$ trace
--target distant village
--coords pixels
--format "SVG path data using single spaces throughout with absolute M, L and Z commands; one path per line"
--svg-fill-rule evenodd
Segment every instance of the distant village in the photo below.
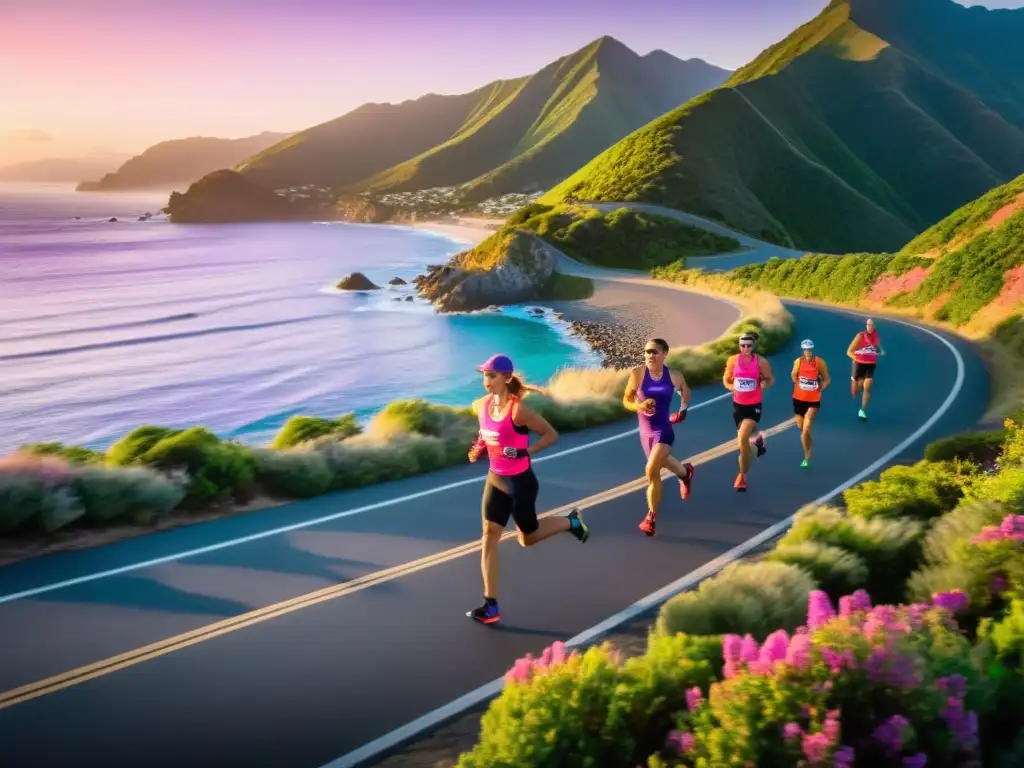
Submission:
M 432 188 L 414 191 L 376 195 L 368 192 L 362 193 L 360 197 L 392 207 L 400 211 L 413 213 L 417 216 L 429 217 L 456 213 L 478 213 L 482 215 L 506 217 L 542 196 L 544 191 L 528 193 L 511 193 L 487 199 L 478 203 L 467 203 L 461 200 L 458 186 Z M 275 193 L 292 201 L 303 199 L 326 202 L 333 199 L 338 195 L 329 187 L 312 184 L 305 184 L 276 189 Z

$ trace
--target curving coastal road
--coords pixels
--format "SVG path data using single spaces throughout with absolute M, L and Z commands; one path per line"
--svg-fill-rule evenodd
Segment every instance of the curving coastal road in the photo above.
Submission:
M 689 419 L 677 429 L 676 454 L 698 463 L 692 498 L 683 504 L 669 480 L 657 538 L 648 540 L 636 527 L 643 515 L 642 456 L 633 419 L 567 436 L 537 462 L 542 510 L 557 511 L 580 501 L 593 533 L 586 545 L 563 535 L 527 551 L 508 538 L 501 546 L 503 624 L 485 629 L 463 615 L 479 602 L 478 513 L 484 467 L 467 466 L 88 550 L 27 561 L 0 569 L 0 620 L 4 639 L 0 675 L 0 732 L 5 768 L 63 765 L 144 766 L 336 768 L 354 763 L 354 751 L 500 677 L 518 656 L 579 635 L 790 516 L 800 506 L 877 475 L 886 464 L 918 458 L 926 441 L 972 426 L 987 408 L 989 382 L 985 368 L 965 341 L 894 321 L 878 320 L 885 348 L 868 423 L 859 423 L 848 389 L 845 348 L 864 320 L 857 315 L 786 302 L 796 321 L 795 337 L 772 361 L 780 382 L 766 393 L 763 429 L 771 429 L 767 452 L 752 469 L 747 495 L 731 490 L 736 468 L 730 402 L 721 386 L 698 388 Z M 812 336 L 835 376 L 817 424 L 813 467 L 801 470 L 799 439 L 792 428 L 788 371 L 805 336 Z

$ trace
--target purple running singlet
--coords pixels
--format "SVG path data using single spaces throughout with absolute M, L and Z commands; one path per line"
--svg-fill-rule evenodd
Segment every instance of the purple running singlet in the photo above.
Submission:
M 655 410 L 652 417 L 638 411 L 640 441 L 646 456 L 649 456 L 654 445 L 661 443 L 671 446 L 674 442 L 674 431 L 670 420 L 670 410 L 675 389 L 672 383 L 669 367 L 664 366 L 661 378 L 657 381 L 651 377 L 649 369 L 645 365 L 645 373 L 637 394 L 637 402 L 642 402 L 648 398 L 655 400 Z

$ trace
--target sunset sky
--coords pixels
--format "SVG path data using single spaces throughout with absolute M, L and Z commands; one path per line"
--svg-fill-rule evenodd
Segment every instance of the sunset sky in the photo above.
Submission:
M 239 137 L 267 130 L 298 130 L 340 115 L 367 101 L 402 101 L 428 92 L 457 93 L 471 90 L 493 79 L 523 76 L 607 33 L 643 54 L 658 47 L 682 58 L 698 57 L 730 69 L 740 66 L 820 11 L 828 0 L 526 0 L 514 3 L 473 0 L 226 0 L 215 4 L 205 0 L 0 0 L 0 105 L 0 165 L 21 160 L 84 153 L 94 146 L 135 152 L 161 140 L 196 135 Z M 1024 0 L 985 0 L 989 8 L 1024 8 Z

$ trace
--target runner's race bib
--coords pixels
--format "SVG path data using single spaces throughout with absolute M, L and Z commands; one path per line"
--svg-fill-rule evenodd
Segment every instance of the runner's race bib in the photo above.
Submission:
M 877 354 L 877 348 L 872 345 L 866 345 L 856 350 L 855 354 L 864 355 Z
M 736 377 L 734 380 L 734 390 L 740 392 L 751 392 L 755 391 L 757 384 L 757 380 L 753 378 L 741 377 Z
M 802 391 L 814 391 L 818 390 L 819 386 L 818 380 L 800 376 L 799 379 L 799 386 Z

